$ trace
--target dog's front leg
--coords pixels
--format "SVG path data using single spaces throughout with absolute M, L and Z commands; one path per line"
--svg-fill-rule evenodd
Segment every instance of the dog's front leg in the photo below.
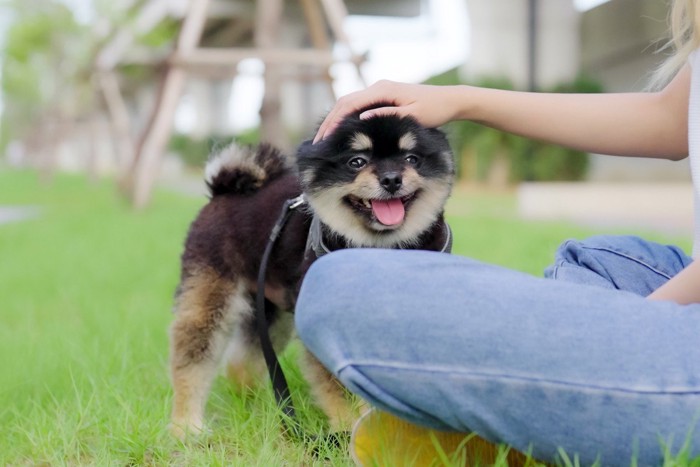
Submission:
M 310 385 L 311 391 L 318 405 L 328 417 L 330 427 L 333 432 L 349 431 L 360 412 L 360 403 L 353 399 L 350 393 L 345 388 L 308 350 L 304 349 L 302 365 L 305 376 Z

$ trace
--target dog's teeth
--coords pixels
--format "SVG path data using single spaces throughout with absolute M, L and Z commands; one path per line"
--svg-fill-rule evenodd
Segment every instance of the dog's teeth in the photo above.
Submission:
M 369 200 L 365 199 L 364 198 L 363 202 L 365 206 L 365 207 L 370 208 L 371 208 L 371 204 Z

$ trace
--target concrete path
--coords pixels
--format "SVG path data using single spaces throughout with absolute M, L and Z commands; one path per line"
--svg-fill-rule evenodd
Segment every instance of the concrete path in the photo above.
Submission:
M 653 230 L 675 235 L 692 236 L 693 228 L 693 189 L 691 183 L 681 182 L 659 183 L 601 183 L 588 182 L 584 183 L 524 183 L 517 190 L 518 215 L 525 219 L 540 220 L 565 220 L 596 227 L 630 227 Z
M 0 206 L 0 225 L 7 223 L 30 219 L 39 216 L 41 213 L 41 209 L 37 206 Z

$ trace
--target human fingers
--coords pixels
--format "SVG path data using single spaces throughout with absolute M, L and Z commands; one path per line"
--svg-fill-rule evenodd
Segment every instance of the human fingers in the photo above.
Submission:
M 344 117 L 355 110 L 352 110 L 344 114 L 341 110 L 331 116 L 330 114 L 319 129 L 313 141 L 314 144 L 319 141 L 332 134 L 339 125 Z M 359 118 L 363 120 L 380 116 L 397 115 L 401 114 L 399 107 L 391 106 L 389 107 L 383 107 L 369 110 L 364 112 L 359 115 Z
M 341 102 L 342 98 L 336 102 L 336 103 L 329 113 L 326 116 L 319 127 L 315 136 L 313 140 L 313 145 L 324 138 L 325 138 L 326 134 L 330 134 L 337 124 L 336 122 L 338 113 L 342 104 Z
M 405 115 L 406 111 L 402 111 L 402 107 L 396 106 L 386 106 L 368 110 L 363 112 L 358 117 L 363 120 L 377 117 L 394 115 L 401 116 Z
M 392 102 L 392 99 L 386 97 L 391 95 L 386 89 L 393 83 L 386 81 L 381 81 L 372 85 L 366 89 L 349 94 L 340 98 L 322 122 L 314 138 L 313 143 L 320 141 L 331 134 L 335 130 L 342 120 L 346 116 L 380 101 L 387 101 Z
M 366 98 L 362 95 L 367 90 L 354 93 L 341 97 L 324 119 L 318 130 L 313 142 L 315 143 L 330 135 L 337 127 L 345 116 L 363 108 L 363 102 L 366 102 Z

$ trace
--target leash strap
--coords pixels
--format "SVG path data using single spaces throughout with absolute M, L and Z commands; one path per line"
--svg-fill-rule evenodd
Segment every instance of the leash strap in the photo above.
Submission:
M 295 198 L 286 200 L 279 216 L 271 232 L 262 257 L 257 281 L 256 304 L 256 321 L 261 347 L 268 370 L 277 404 L 286 416 L 288 420 L 283 419 L 283 424 L 286 432 L 295 435 L 301 435 L 296 422 L 296 416 L 291 397 L 288 383 L 283 372 L 271 341 L 265 309 L 265 281 L 267 267 L 272 250 L 279 235 L 293 210 L 304 204 L 306 201 L 303 194 Z M 293 427 L 286 421 L 289 420 L 293 421 Z

